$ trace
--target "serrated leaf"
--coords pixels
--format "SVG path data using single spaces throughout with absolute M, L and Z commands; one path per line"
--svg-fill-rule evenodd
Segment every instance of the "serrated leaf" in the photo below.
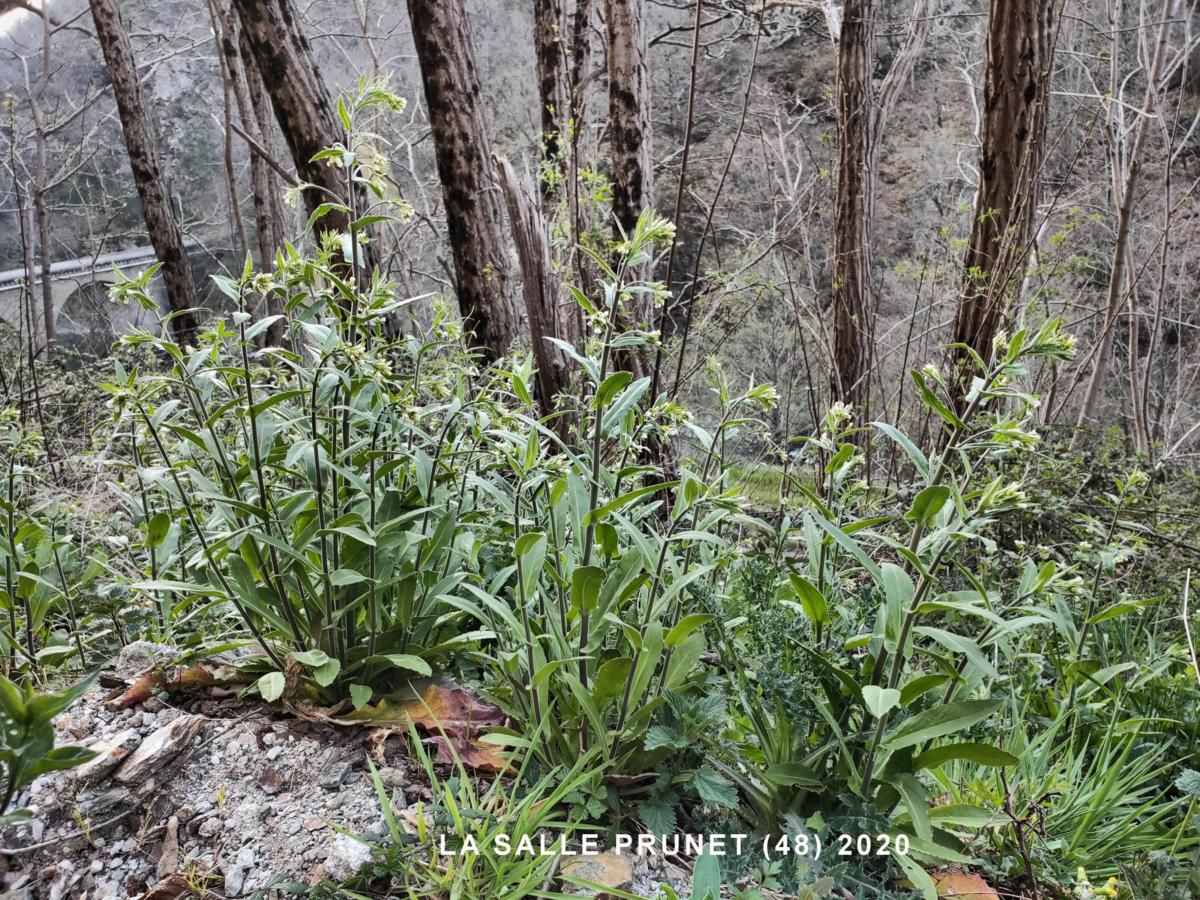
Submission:
M 646 733 L 644 747 L 647 751 L 658 749 L 683 749 L 689 746 L 690 742 L 686 735 L 662 724 L 657 724 L 650 727 Z
M 702 766 L 693 773 L 691 783 L 697 794 L 703 802 L 718 806 L 733 808 L 738 807 L 738 794 L 731 782 L 710 766 Z
M 658 797 L 653 797 L 639 804 L 638 813 L 640 820 L 649 833 L 662 836 L 673 834 L 676 829 L 676 817 L 673 803 L 664 798 Z

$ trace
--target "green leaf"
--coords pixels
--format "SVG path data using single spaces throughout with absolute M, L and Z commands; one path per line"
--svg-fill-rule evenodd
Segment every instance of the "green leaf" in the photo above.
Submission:
M 930 820 L 927 800 L 924 788 L 916 777 L 909 773 L 901 773 L 893 778 L 890 782 L 900 794 L 905 806 L 908 811 L 917 836 L 925 840 L 932 840 L 932 825 Z
M 996 747 L 982 743 L 966 742 L 947 745 L 931 749 L 919 755 L 913 762 L 913 769 L 935 768 L 948 761 L 958 759 L 965 759 L 984 766 L 997 767 L 1005 767 L 1015 765 L 1019 762 L 1018 758 Z
M 1112 604 L 1094 615 L 1087 620 L 1087 625 L 1093 625 L 1142 609 L 1139 603 L 1127 601 L 1121 601 Z
M 50 772 L 73 768 L 95 758 L 98 754 L 94 751 L 78 746 L 59 746 L 51 749 L 25 769 L 23 775 L 23 780 L 27 782 L 40 775 Z
M 882 583 L 882 575 L 879 567 L 855 540 L 831 522 L 818 513 L 812 512 L 812 519 L 835 540 L 838 544 L 855 558 L 871 576 L 876 583 Z
M 1002 702 L 998 700 L 965 700 L 937 706 L 908 718 L 892 730 L 883 740 L 882 747 L 891 750 L 898 750 L 965 729 L 981 721 L 1000 708 Z
M 901 694 L 898 690 L 871 685 L 867 685 L 862 688 L 862 694 L 865 706 L 874 717 L 881 718 L 897 706 L 901 700 Z
M 930 472 L 930 464 L 924 453 L 905 435 L 890 424 L 878 421 L 871 423 L 873 427 L 877 428 L 903 448 L 922 476 L 928 479 Z
M 909 880 L 922 894 L 922 900 L 939 900 L 936 886 L 932 878 L 910 855 L 897 853 L 892 856 Z
M 292 656 L 296 661 L 304 665 L 312 667 L 318 667 L 327 663 L 330 658 L 325 652 L 318 649 L 313 650 L 293 653 Z
M 650 377 L 643 377 L 629 385 L 603 414 L 601 425 L 601 433 L 606 436 L 611 434 L 620 424 L 626 415 L 636 407 L 641 397 L 649 387 Z
M 964 636 L 941 629 L 928 626 L 916 626 L 914 632 L 931 638 L 953 653 L 961 654 L 988 676 L 992 678 L 999 678 L 998 673 L 982 649 L 976 642 Z
M 830 619 L 827 602 L 823 594 L 804 577 L 796 573 L 789 573 L 789 580 L 794 591 L 806 616 L 814 626 L 823 626 L 829 623 Z
M 676 829 L 676 817 L 673 803 L 661 797 L 652 797 L 638 805 L 638 815 L 643 825 L 649 833 L 662 836 L 673 834 Z
M 632 659 L 626 656 L 608 660 L 599 667 L 596 674 L 592 690 L 592 696 L 594 704 L 598 709 L 603 709 L 608 702 L 622 693 L 632 665 Z
M 909 511 L 905 514 L 905 518 L 927 527 L 932 525 L 938 513 L 950 497 L 951 493 L 950 489 L 943 485 L 930 485 L 917 494 Z
M 732 783 L 709 765 L 699 767 L 692 775 L 691 784 L 702 801 L 714 805 L 733 809 L 738 806 L 738 794 Z
M 924 402 L 948 423 L 957 428 L 961 429 L 964 425 L 960 418 L 939 398 L 930 389 L 920 371 L 913 369 L 910 373 L 913 380 L 916 384 Z
M 266 674 L 258 679 L 257 686 L 260 694 L 265 701 L 273 702 L 281 698 L 285 685 L 285 679 L 282 672 L 275 671 Z
M 594 612 L 597 606 L 600 590 L 605 578 L 605 570 L 596 566 L 577 566 L 572 573 L 571 605 L 574 610 L 589 613 Z
M 955 825 L 980 830 L 995 822 L 998 814 L 982 807 L 963 804 L 951 804 L 930 809 L 930 816 L 932 821 L 941 825 Z
M 333 683 L 341 669 L 341 664 L 339 660 L 331 658 L 326 662 L 315 669 L 313 677 L 319 686 L 326 687 Z
M 780 786 L 797 786 L 812 789 L 820 789 L 825 785 L 812 769 L 800 763 L 791 762 L 787 763 L 780 763 L 769 766 L 766 771 L 766 779 Z
M 883 632 L 884 644 L 889 652 L 895 653 L 901 650 L 898 646 L 905 613 L 911 604 L 915 589 L 912 579 L 904 569 L 892 563 L 884 563 L 881 569 L 881 578 L 885 593 Z
M 607 377 L 597 390 L 591 405 L 593 409 L 605 406 L 614 397 L 632 381 L 632 373 L 624 370 L 613 373 Z
M 429 664 L 420 657 L 409 654 L 381 654 L 369 657 L 368 661 L 383 661 L 389 663 L 391 666 L 413 672 L 419 675 L 428 677 L 432 675 L 432 670 Z
M 356 710 L 361 709 L 367 705 L 372 698 L 374 692 L 370 686 L 355 683 L 351 683 L 349 687 L 352 703 Z
M 675 625 L 667 635 L 664 641 L 665 646 L 674 647 L 682 643 L 692 632 L 713 620 L 713 616 L 705 614 L 693 614 L 685 617 Z
M 161 545 L 167 534 L 170 528 L 171 522 L 170 518 L 164 513 L 157 513 L 150 518 L 146 528 L 146 545 L 152 547 L 157 547 Z
M 679 750 L 687 748 L 691 742 L 688 736 L 682 732 L 661 724 L 656 724 L 647 729 L 643 748 L 648 751 L 659 749 L 670 749 Z
M 841 445 L 824 469 L 825 474 L 831 474 L 837 471 L 850 460 L 853 455 L 855 450 L 855 445 L 848 443 Z
M 615 498 L 602 506 L 588 512 L 583 521 L 584 526 L 594 523 L 598 523 L 611 513 L 622 508 L 637 499 L 646 495 L 670 490 L 678 485 L 676 481 L 641 486 Z
M 915 700 L 929 691 L 939 686 L 947 680 L 947 676 L 938 674 L 926 674 L 915 677 L 901 688 L 901 705 L 907 707 Z
M 720 900 L 722 885 L 721 872 L 719 860 L 706 848 L 694 862 L 692 877 L 692 889 L 691 894 L 692 900 Z

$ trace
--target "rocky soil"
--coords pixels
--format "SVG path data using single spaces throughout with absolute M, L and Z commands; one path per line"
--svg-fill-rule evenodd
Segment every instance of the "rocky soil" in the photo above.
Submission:
M 230 698 L 198 700 L 178 706 L 153 697 L 137 708 L 113 710 L 105 701 L 109 691 L 96 686 L 56 722 L 59 743 L 76 743 L 100 751 L 100 756 L 77 770 L 40 776 L 17 801 L 36 812 L 32 823 L 0 834 L 2 887 L 13 900 L 142 897 L 167 900 L 197 888 L 225 897 L 244 897 L 284 880 L 306 884 L 350 878 L 370 857 L 369 846 L 349 835 L 385 834 L 381 810 L 366 765 L 368 747 L 365 733 L 277 716 L 260 704 Z M 430 794 L 423 775 L 400 750 L 398 741 L 375 749 L 386 756 L 380 773 L 398 811 Z M 146 645 L 133 644 L 118 665 L 118 674 L 129 679 L 142 664 Z
M 416 802 L 432 799 L 426 777 L 397 737 L 375 740 L 366 728 L 349 729 L 278 714 L 258 702 L 237 699 L 237 689 L 208 689 L 196 697 L 156 695 L 131 708 L 114 709 L 112 688 L 96 686 L 56 721 L 57 743 L 87 745 L 100 755 L 77 770 L 42 775 L 17 798 L 17 805 L 34 811 L 32 823 L 0 831 L 0 900 L 104 900 L 110 898 L 177 900 L 187 897 L 285 896 L 284 889 L 347 880 L 371 859 L 371 840 L 384 841 L 387 830 L 366 761 L 372 755 L 401 822 L 416 823 Z M 680 897 L 687 897 L 687 872 L 664 859 L 605 856 L 587 862 L 577 875 L 647 897 L 660 897 L 659 885 L 668 883 Z M 130 684 L 171 651 L 139 641 L 126 649 L 107 681 Z

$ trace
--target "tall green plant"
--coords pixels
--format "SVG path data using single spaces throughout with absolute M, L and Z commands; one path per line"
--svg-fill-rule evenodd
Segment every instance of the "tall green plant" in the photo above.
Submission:
M 397 312 L 406 305 L 378 275 L 359 277 L 360 245 L 389 206 L 377 155 L 355 124 L 374 107 L 399 103 L 380 83 L 363 81 L 357 94 L 338 102 L 348 141 L 318 155 L 346 172 L 347 183 L 364 183 L 379 203 L 367 210 L 344 207 L 333 197 L 311 216 L 310 228 L 332 208 L 350 214 L 349 234 L 322 234 L 313 257 L 286 245 L 269 274 L 254 272 L 249 260 L 239 278 L 215 278 L 235 310 L 203 331 L 197 347 L 180 347 L 163 334 L 134 332 L 125 343 L 150 346 L 168 365 L 161 372 L 125 368 L 118 360 L 111 391 L 115 413 L 127 424 L 141 520 L 147 533 L 150 577 L 133 586 L 177 612 L 200 600 L 232 610 L 263 658 L 258 690 L 268 701 L 304 689 L 322 699 L 351 698 L 360 706 L 412 675 L 431 675 L 431 661 L 480 636 L 460 628 L 464 614 L 448 614 L 437 598 L 454 590 L 474 568 L 476 547 L 469 524 L 489 498 L 459 489 L 479 460 L 476 438 L 500 399 L 475 384 L 450 331 L 442 330 L 427 340 L 395 337 Z M 115 296 L 147 306 L 150 271 L 116 285 Z M 176 530 L 181 551 L 160 556 L 155 543 Z M 259 346 L 263 334 L 284 323 L 284 346 Z M 276 304 L 285 311 L 254 319 L 251 310 Z
M 599 339 L 583 349 L 559 342 L 582 370 L 586 401 L 578 416 L 578 440 L 574 446 L 562 442 L 546 425 L 526 418 L 524 430 L 503 435 L 497 446 L 513 489 L 504 511 L 512 526 L 501 537 L 512 560 L 482 584 L 464 583 L 465 592 L 446 601 L 453 608 L 466 611 L 498 636 L 485 657 L 502 676 L 493 693 L 518 724 L 512 743 L 522 745 L 521 735 L 546 722 L 546 731 L 536 750 L 545 766 L 569 764 L 587 750 L 599 746 L 610 768 L 629 773 L 645 772 L 672 749 L 649 742 L 646 734 L 667 693 L 684 688 L 705 647 L 703 628 L 713 617 L 698 608 L 691 594 L 727 564 L 733 553 L 720 524 L 740 517 L 734 495 L 726 489 L 715 457 L 717 437 L 709 436 L 705 459 L 697 469 L 684 462 L 677 478 L 668 478 L 659 466 L 639 463 L 655 429 L 670 428 L 684 417 L 680 408 L 648 397 L 649 381 L 613 367 L 618 354 L 647 341 L 647 334 L 619 330 L 620 308 L 634 294 L 660 291 L 658 285 L 627 281 L 627 273 L 644 267 L 655 247 L 672 238 L 669 224 L 647 212 L 620 248 L 616 265 L 598 256 L 593 259 L 602 276 L 599 303 L 574 291 Z M 769 403 L 771 392 L 759 386 L 737 402 Z M 513 376 L 517 396 L 529 394 L 518 373 Z
M 1035 399 L 1021 388 L 1031 360 L 1068 358 L 1073 345 L 1053 320 L 1034 330 L 1021 329 L 998 344 L 994 366 L 975 359 L 978 370 L 964 403 L 956 407 L 940 374 L 932 366 L 911 373 L 919 397 L 942 428 L 931 453 L 887 422 L 872 425 L 904 451 L 915 482 L 906 499 L 894 497 L 892 509 L 850 475 L 862 460 L 851 412 L 839 406 L 830 411 L 824 432 L 811 442 L 820 469 L 811 483 L 789 476 L 808 504 L 799 516 L 783 519 L 776 556 L 789 565 L 778 586 L 778 598 L 810 622 L 814 639 L 797 649 L 813 661 L 822 694 L 812 698 L 817 719 L 798 728 L 779 711 L 765 708 L 732 657 L 729 637 L 721 641 L 754 746 L 753 767 L 725 763 L 721 769 L 744 790 L 762 828 L 778 827 L 782 815 L 842 796 L 856 801 L 910 834 L 916 858 L 962 862 L 953 835 L 938 826 L 930 810 L 929 778 L 952 759 L 971 759 L 983 765 L 1006 766 L 1017 762 L 1010 752 L 966 736 L 1002 706 L 989 696 L 990 686 L 1003 678 L 992 660 L 1020 629 L 1046 619 L 1009 613 L 1058 577 L 1053 564 L 1036 567 L 1022 591 L 1011 593 L 985 581 L 967 566 L 969 546 L 987 544 L 989 525 L 1024 501 L 1020 485 L 988 472 L 995 462 L 1037 440 L 1023 426 Z M 911 879 L 930 895 L 933 883 L 909 857 L 896 857 Z M 863 598 L 875 598 L 874 615 L 863 609 Z

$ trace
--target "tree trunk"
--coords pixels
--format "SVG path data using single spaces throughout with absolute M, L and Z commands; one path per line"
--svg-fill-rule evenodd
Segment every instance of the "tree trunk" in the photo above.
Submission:
M 89 0 L 93 19 L 111 80 L 135 183 L 150 239 L 157 257 L 163 264 L 162 273 L 172 314 L 171 327 L 176 341 L 181 345 L 194 343 L 198 324 L 195 314 L 190 311 L 199 304 L 182 233 L 173 211 L 170 196 L 156 151 L 157 139 L 154 135 L 143 104 L 134 55 L 115 0 Z
M 905 41 L 882 82 L 877 98 L 872 88 L 874 24 L 873 0 L 848 0 L 843 9 L 837 46 L 838 74 L 836 103 L 839 139 L 838 189 L 835 204 L 833 308 L 834 312 L 834 367 L 831 383 L 834 398 L 861 407 L 869 397 L 869 375 L 874 343 L 871 297 L 871 238 L 880 149 L 886 124 L 922 51 L 931 21 L 932 0 L 915 0 Z
M 609 138 L 611 151 L 614 235 L 618 241 L 634 230 L 639 214 L 652 203 L 652 159 L 650 150 L 649 83 L 645 57 L 645 41 L 643 15 L 643 0 L 606 0 L 606 13 L 609 90 Z M 638 293 L 628 296 L 618 318 L 620 328 L 643 327 L 652 319 L 646 293 Z M 648 375 L 652 366 L 643 351 L 618 353 L 617 363 L 638 377 Z M 645 273 L 630 273 L 635 279 Z
M 566 354 L 547 338 L 560 338 L 578 346 L 583 338 L 572 325 L 573 317 L 566 315 L 557 277 L 553 269 L 544 220 L 507 159 L 496 159 L 497 176 L 505 197 L 510 225 L 521 271 L 523 295 L 537 370 L 537 386 L 539 407 L 543 415 L 550 415 L 555 409 L 554 397 L 568 389 L 570 380 L 570 365 Z M 555 429 L 564 435 L 566 429 Z
M 565 55 L 563 51 L 563 12 L 561 0 L 534 0 L 534 38 L 541 122 L 543 160 L 556 171 L 561 171 L 565 137 L 569 119 L 569 104 L 565 73 Z M 538 179 L 543 212 L 549 216 L 559 196 L 559 179 L 553 172 L 554 177 Z
M 273 129 L 269 101 L 250 48 L 235 18 L 221 6 L 221 0 L 210 0 L 220 25 L 218 43 L 224 63 L 224 70 L 235 98 L 239 116 L 245 132 L 256 145 L 270 153 Z M 267 160 L 253 148 L 249 152 L 250 177 L 260 268 L 270 270 L 274 263 L 276 252 L 283 247 L 284 235 L 281 219 L 278 181 Z M 279 346 L 283 341 L 285 326 L 283 319 L 273 322 L 266 332 L 264 343 L 269 346 Z M 283 302 L 274 291 L 268 295 L 266 314 L 274 315 L 283 313 Z
M 270 96 L 275 115 L 301 180 L 315 186 L 304 191 L 305 206 L 310 216 L 322 204 L 334 197 L 361 212 L 369 206 L 366 191 L 358 186 L 348 198 L 345 170 L 312 159 L 319 152 L 346 140 L 292 0 L 233 0 L 242 25 L 243 36 L 252 53 L 255 66 Z M 359 271 L 360 287 L 368 284 L 378 261 L 373 244 L 359 245 L 366 263 Z M 349 232 L 349 219 L 344 213 L 333 211 L 319 219 L 321 228 L 344 234 Z
M 440 181 L 454 263 L 458 300 L 466 329 L 489 361 L 506 354 L 516 334 L 507 258 L 502 237 L 502 214 L 500 200 L 491 177 L 492 166 L 485 118 L 472 41 L 462 0 L 407 0 L 435 147 Z
M 570 99 L 569 160 L 567 175 L 567 194 L 571 233 L 571 268 L 575 274 L 577 286 L 586 293 L 591 293 L 593 271 L 586 256 L 581 250 L 583 235 L 591 225 L 589 211 L 581 197 L 580 171 L 587 166 L 591 154 L 588 141 L 587 114 L 588 86 L 592 79 L 588 69 L 591 58 L 592 0 L 576 0 L 572 18 L 569 95 Z M 582 310 L 575 313 L 582 323 Z
M 835 206 L 833 275 L 834 369 L 831 378 L 834 398 L 859 406 L 869 389 L 868 373 L 871 354 L 869 298 L 870 289 L 869 240 L 873 187 L 870 164 L 875 157 L 872 147 L 874 140 L 872 73 L 873 0 L 846 0 L 839 39 L 836 101 L 839 143 L 838 185 Z
M 963 281 L 954 327 L 954 341 L 967 345 L 987 361 L 991 358 L 993 340 L 1005 316 L 1010 284 L 1020 279 L 1036 207 L 1037 187 L 1046 129 L 1048 89 L 1051 71 L 1056 5 L 1042 0 L 990 0 L 979 178 L 972 228 L 965 256 Z M 962 365 L 969 365 L 967 353 L 955 354 Z M 969 383 L 969 375 L 960 374 L 960 387 Z
M 260 266 L 268 267 L 285 240 L 284 215 L 281 203 L 279 179 L 268 162 L 259 152 L 250 152 L 251 183 L 255 199 L 257 238 L 260 251 Z M 274 138 L 274 125 L 269 97 L 243 29 L 239 31 L 239 53 L 245 78 L 248 107 L 242 110 L 242 117 L 248 132 L 268 154 L 273 152 Z
M 642 0 L 606 0 L 606 20 L 608 36 L 609 122 L 612 161 L 613 195 L 612 207 L 616 226 L 627 233 L 632 231 L 640 213 L 652 200 L 652 163 L 650 149 L 649 86 L 646 64 Z
M 1115 239 L 1103 320 L 1090 376 L 1086 388 L 1071 446 L 1078 447 L 1089 421 L 1094 415 L 1113 342 L 1114 330 L 1121 302 L 1129 253 L 1129 233 L 1135 206 L 1137 185 L 1143 163 L 1142 152 L 1149 125 L 1157 119 L 1154 113 L 1171 19 L 1167 10 L 1163 10 L 1142 104 L 1127 155 L 1122 154 L 1119 135 L 1114 133 L 1110 154 L 1115 161 L 1113 175 L 1115 199 L 1118 203 Z M 1131 367 L 1136 367 L 1136 339 L 1137 319 L 1131 316 Z M 1119 167 L 1123 155 L 1128 162 L 1122 183 Z M 1117 55 L 1119 36 L 1114 33 L 1112 53 Z M 1112 88 L 1116 97 L 1116 77 L 1114 73 Z M 1135 289 L 1131 286 L 1129 290 L 1131 299 Z M 1140 453 L 1149 448 L 1139 446 Z M 1135 411 L 1135 424 L 1139 421 Z

